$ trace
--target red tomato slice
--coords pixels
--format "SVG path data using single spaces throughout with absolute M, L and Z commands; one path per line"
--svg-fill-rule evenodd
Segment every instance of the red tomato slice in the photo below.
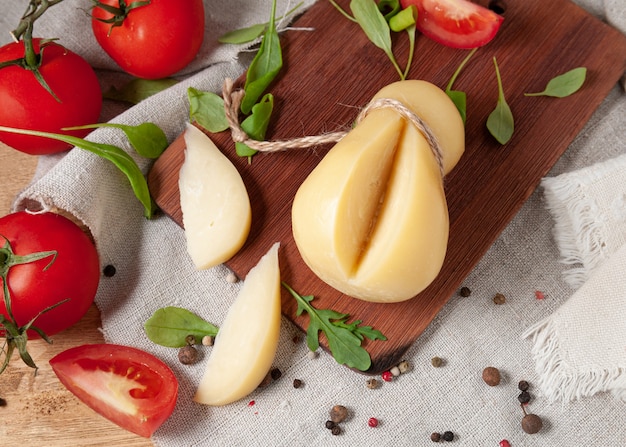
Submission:
M 455 48 L 470 49 L 485 45 L 494 38 L 504 18 L 487 8 L 466 0 L 400 0 L 403 8 L 414 4 L 418 10 L 418 15 L 416 27 L 427 37 L 441 44 Z
M 178 382 L 172 371 L 165 363 L 148 353 L 135 348 L 111 344 L 94 344 L 78 346 L 62 352 L 51 359 L 50 364 L 54 372 L 65 387 L 93 410 L 126 430 L 144 437 L 150 437 L 153 433 L 171 414 L 175 406 L 178 390 Z

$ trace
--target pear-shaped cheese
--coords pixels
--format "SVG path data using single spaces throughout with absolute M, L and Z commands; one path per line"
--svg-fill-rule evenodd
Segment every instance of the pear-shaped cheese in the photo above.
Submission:
M 292 228 L 295 241 L 303 260 L 320 279 L 346 295 L 374 302 L 398 302 L 414 297 L 432 282 L 441 269 L 447 248 L 449 224 L 442 174 L 426 138 L 415 126 L 392 108 L 372 110 L 355 128 L 330 150 L 297 191 L 292 208 Z M 449 171 L 456 164 L 464 150 L 464 126 L 456 107 L 442 90 L 426 81 L 401 81 L 386 87 L 375 96 L 396 99 L 412 110 L 426 122 L 438 139 L 442 149 L 444 172 Z
M 246 396 L 256 389 L 266 376 L 272 365 L 278 345 L 281 320 L 280 278 L 278 255 L 279 244 L 275 243 L 248 274 L 236 299 L 229 309 L 228 313 L 218 332 L 211 354 L 207 362 L 205 372 L 194 398 L 197 403 L 215 406 L 225 405 L 236 401 Z
M 220 264 L 231 258 L 244 244 L 249 233 L 251 221 L 251 208 L 248 193 L 239 172 L 226 156 L 217 148 L 210 138 L 197 128 L 188 124 L 184 136 L 186 145 L 184 162 L 181 167 L 179 180 L 180 200 L 188 252 L 197 269 L 206 269 Z

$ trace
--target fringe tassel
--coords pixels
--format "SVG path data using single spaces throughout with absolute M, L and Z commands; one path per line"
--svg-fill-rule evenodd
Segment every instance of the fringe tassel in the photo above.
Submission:
M 574 369 L 568 363 L 561 346 L 557 326 L 553 321 L 553 317 L 549 317 L 529 328 L 522 334 L 522 338 L 530 338 L 533 345 L 531 350 L 538 376 L 538 384 L 550 402 L 559 400 L 564 403 L 593 395 L 599 392 L 611 391 L 614 397 L 626 402 L 626 372 L 624 368 L 616 367 L 609 370 L 591 367 L 583 369 Z
M 553 233 L 562 258 L 560 262 L 572 267 L 563 272 L 563 280 L 574 288 L 580 287 L 589 277 L 594 268 L 607 259 L 606 246 L 601 236 L 605 230 L 601 219 L 598 219 L 598 212 L 591 201 L 585 199 L 581 183 L 570 177 L 565 178 L 544 178 L 541 184 L 543 188 L 548 211 L 552 214 L 555 223 Z

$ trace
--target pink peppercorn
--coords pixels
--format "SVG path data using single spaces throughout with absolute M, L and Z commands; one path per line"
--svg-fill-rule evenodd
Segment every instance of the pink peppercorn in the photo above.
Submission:
M 393 379 L 393 374 L 390 372 L 392 371 L 386 371 L 382 373 L 382 379 L 387 382 L 391 382 Z
M 543 292 L 539 291 L 535 291 L 535 298 L 538 300 L 543 300 L 545 298 L 545 294 Z
M 504 439 L 499 442 L 499 446 L 502 447 L 511 447 L 511 446 L 508 440 Z
M 371 427 L 377 427 L 379 423 L 379 422 L 376 418 L 372 417 L 368 419 L 368 426 Z

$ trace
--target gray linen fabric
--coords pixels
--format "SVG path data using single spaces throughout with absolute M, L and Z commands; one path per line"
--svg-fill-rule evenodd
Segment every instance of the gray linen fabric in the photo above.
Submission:
M 88 153 L 74 150 L 40 170 L 37 180 L 16 199 L 16 210 L 33 204 L 64 209 L 84 220 L 95 236 L 103 265 L 112 264 L 118 269 L 115 277 L 102 279 L 96 302 L 102 314 L 102 328 L 106 341 L 137 346 L 166 360 L 180 380 L 180 394 L 174 415 L 152 437 L 157 446 L 333 446 L 358 445 L 403 446 L 430 445 L 430 432 L 452 430 L 457 436 L 454 446 L 496 446 L 501 439 L 508 439 L 512 446 L 553 447 L 626 445 L 625 403 L 603 393 L 566 404 L 551 404 L 538 388 L 530 342 L 520 337 L 529 326 L 549 316 L 574 292 L 563 280 L 558 248 L 551 234 L 553 223 L 544 203 L 541 190 L 535 192 L 464 283 L 473 291 L 469 298 L 453 297 L 405 355 L 414 370 L 375 390 L 366 389 L 366 377 L 336 364 L 327 352 L 310 359 L 305 344 L 292 342 L 298 330 L 284 318 L 275 366 L 283 372 L 283 379 L 237 403 L 216 409 L 193 404 L 192 397 L 203 373 L 204 361 L 192 366 L 180 366 L 174 350 L 153 345 L 145 336 L 142 325 L 156 309 L 170 304 L 184 307 L 219 325 L 241 285 L 226 282 L 227 268 L 220 267 L 197 273 L 186 255 L 183 231 L 165 216 L 149 222 L 142 218 L 142 211 L 123 178 L 109 164 Z M 150 119 L 161 126 L 171 140 L 181 132 L 187 118 L 186 87 L 218 91 L 224 76 L 234 77 L 243 72 L 247 58 L 237 58 L 238 48 L 204 48 L 207 63 L 195 62 L 182 83 L 114 117 L 116 122 L 139 123 Z M 617 85 L 551 172 L 551 176 L 581 168 L 626 152 L 626 94 Z M 99 50 L 89 43 L 79 10 L 70 5 L 90 3 L 66 1 L 62 6 L 71 16 L 61 29 L 52 15 L 44 30 L 63 35 L 62 43 L 76 48 L 101 70 L 103 80 L 123 78 Z M 208 32 L 218 33 L 265 20 L 270 1 L 206 0 L 208 18 L 216 27 Z M 530 381 L 533 398 L 527 409 L 542 416 L 545 427 L 539 434 L 530 436 L 520 430 L 521 411 L 517 399 L 517 382 L 523 379 Z M 622 0 L 577 0 L 588 11 L 624 30 L 626 6 Z M 351 408 L 352 418 L 343 424 L 344 434 L 333 437 L 324 427 L 330 406 L 341 403 Z M 490 364 L 501 369 L 504 381 L 497 387 L 486 387 L 481 378 L 481 370 Z M 22 9 L 11 2 L 0 18 L 1 29 L 9 29 Z M 123 145 L 116 133 L 104 128 L 91 133 L 90 139 Z M 505 306 L 493 306 L 492 296 L 499 291 L 508 297 Z M 436 355 L 444 359 L 444 367 L 433 368 L 429 360 Z M 378 428 L 367 427 L 370 416 L 380 419 Z M 302 379 L 305 385 L 297 390 L 291 386 L 294 378 Z M 545 293 L 544 300 L 535 299 L 535 290 Z M 288 9 L 284 0 L 279 2 L 279 12 Z M 120 110 L 107 110 L 111 118 Z

